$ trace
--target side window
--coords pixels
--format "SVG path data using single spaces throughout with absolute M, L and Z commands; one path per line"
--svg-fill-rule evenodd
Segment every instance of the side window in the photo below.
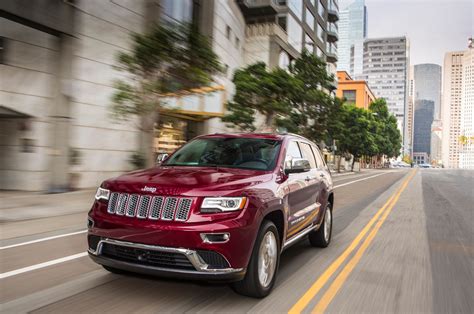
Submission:
M 291 141 L 288 146 L 288 148 L 286 154 L 285 161 L 291 160 L 294 158 L 302 158 L 301 152 L 297 142 L 295 141 Z
M 303 158 L 307 159 L 309 162 L 311 166 L 311 169 L 318 169 L 314 155 L 311 148 L 309 144 L 300 142 L 300 146 L 303 154 Z
M 316 156 L 317 164 L 319 169 L 325 169 L 326 167 L 325 163 L 324 162 L 320 153 L 319 149 L 313 146 L 310 148 L 312 148 L 315 158 Z

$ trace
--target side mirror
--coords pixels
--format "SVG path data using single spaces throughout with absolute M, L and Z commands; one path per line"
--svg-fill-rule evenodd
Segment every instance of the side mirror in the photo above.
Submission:
M 160 165 L 169 155 L 170 154 L 164 153 L 159 153 L 157 156 L 156 161 L 156 165 Z
M 300 173 L 309 171 L 311 168 L 309 161 L 307 159 L 299 158 L 293 158 L 292 160 L 287 162 L 285 168 L 285 173 L 287 174 L 296 173 Z

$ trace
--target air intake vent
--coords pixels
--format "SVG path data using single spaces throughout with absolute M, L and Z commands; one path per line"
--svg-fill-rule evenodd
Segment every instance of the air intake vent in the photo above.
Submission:
M 144 219 L 170 221 L 176 221 L 183 222 L 188 220 L 193 202 L 193 198 L 170 197 L 158 196 L 142 195 L 121 193 L 113 192 L 110 197 L 107 212 L 110 214 L 114 214 L 122 216 L 133 217 Z

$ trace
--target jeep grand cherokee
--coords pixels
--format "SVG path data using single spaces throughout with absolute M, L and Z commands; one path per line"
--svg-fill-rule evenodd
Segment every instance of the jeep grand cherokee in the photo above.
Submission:
M 311 245 L 325 248 L 331 241 L 333 193 L 331 176 L 317 146 L 305 138 L 296 135 L 250 134 L 215 134 L 197 137 L 179 149 L 158 166 L 150 169 L 132 172 L 103 182 L 97 191 L 94 203 L 88 217 L 88 240 L 90 257 L 112 273 L 125 271 L 156 275 L 196 279 L 229 281 L 238 293 L 255 297 L 263 297 L 269 294 L 275 282 L 281 252 L 308 234 Z

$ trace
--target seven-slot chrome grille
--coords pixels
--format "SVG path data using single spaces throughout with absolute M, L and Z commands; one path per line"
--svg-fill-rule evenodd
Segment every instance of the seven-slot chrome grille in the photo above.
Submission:
M 108 213 L 113 214 L 130 217 L 135 217 L 141 219 L 145 219 L 169 221 L 179 221 L 183 222 L 188 219 L 193 201 L 191 198 L 177 197 L 171 196 L 167 197 L 163 196 L 156 196 L 132 194 L 114 192 L 110 195 L 107 211 Z

